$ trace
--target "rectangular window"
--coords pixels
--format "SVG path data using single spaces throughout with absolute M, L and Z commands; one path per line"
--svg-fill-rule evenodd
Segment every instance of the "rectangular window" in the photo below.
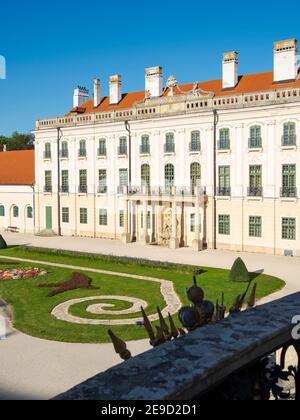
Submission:
M 107 192 L 107 170 L 101 170 L 103 169 L 99 170 L 99 186 L 98 193 L 103 194 Z
M 28 219 L 32 219 L 33 217 L 33 209 L 30 205 L 28 208 L 27 206 L 27 217 Z
M 195 214 L 191 214 L 190 219 L 190 231 L 194 233 L 195 231 Z
M 52 172 L 48 170 L 46 171 L 45 172 L 45 192 L 52 192 Z
M 66 193 L 70 192 L 69 191 L 69 174 L 68 170 L 62 170 L 61 173 L 61 192 Z
M 2 205 L 0 205 L 0 217 L 4 217 L 5 215 L 5 207 Z
M 296 219 L 294 218 L 283 218 L 282 221 L 282 239 L 291 240 L 296 240 Z
M 18 218 L 19 216 L 19 208 L 18 206 L 14 206 L 13 209 L 13 216 L 14 218 Z
M 262 166 L 260 165 L 251 165 L 249 168 L 249 188 L 248 195 L 250 196 L 257 197 L 261 197 L 262 195 Z
M 282 185 L 281 196 L 284 197 L 295 197 L 297 196 L 296 183 L 296 165 L 294 164 L 289 164 L 287 165 L 283 165 L 282 168 Z
M 143 135 L 141 139 L 141 144 L 140 153 L 143 154 L 150 154 L 150 140 L 148 135 Z
M 105 209 L 100 209 L 99 212 L 99 225 L 102 226 L 107 226 L 108 222 L 107 210 Z
M 99 141 L 98 156 L 106 156 L 107 152 L 106 151 L 106 140 L 104 139 L 100 139 Z
M 151 213 L 149 210 L 147 213 L 147 229 L 150 229 L 151 227 Z M 141 226 L 142 230 L 144 226 L 144 215 L 145 214 L 141 213 Z
M 221 129 L 220 132 L 219 146 L 219 150 L 229 150 L 230 148 L 230 133 L 229 129 Z
M 119 147 L 118 154 L 121 155 L 127 155 L 127 138 L 125 137 L 121 137 L 119 140 Z
M 250 128 L 249 149 L 250 148 L 261 148 L 262 146 L 261 127 L 259 126 L 254 126 Z
M 62 223 L 69 223 L 69 208 L 65 207 L 63 207 L 62 210 Z
M 87 224 L 88 222 L 88 215 L 87 208 L 80 208 L 80 224 Z
M 258 238 L 262 237 L 262 218 L 258 216 L 250 216 L 249 219 L 249 236 L 252 237 L 258 237 Z
M 166 153 L 174 153 L 175 151 L 175 141 L 174 134 L 172 133 L 167 133 L 166 135 L 165 152 Z
M 230 235 L 230 216 L 228 215 L 219 215 L 219 234 L 222 235 Z
M 218 195 L 221 196 L 230 196 L 231 194 L 231 189 L 230 184 L 231 186 L 230 179 L 230 166 L 220 166 L 219 169 L 219 182 Z
M 124 210 L 121 210 L 119 213 L 119 226 L 122 228 L 124 228 L 125 224 L 124 214 Z
M 119 172 L 119 192 L 122 193 L 123 193 L 124 189 L 124 187 L 127 187 L 128 185 L 128 170 L 126 169 L 120 169 Z
M 87 170 L 80 170 L 79 173 L 79 192 L 82 193 L 87 193 Z
M 47 159 L 51 159 L 51 145 L 50 143 L 46 143 L 45 146 L 44 158 Z
M 199 131 L 195 131 L 191 133 L 191 139 L 190 148 L 190 152 L 199 152 L 201 149 L 200 137 L 200 133 Z

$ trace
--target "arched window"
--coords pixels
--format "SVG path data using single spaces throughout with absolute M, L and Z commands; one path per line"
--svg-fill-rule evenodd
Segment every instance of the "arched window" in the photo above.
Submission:
M 80 140 L 79 147 L 79 157 L 86 157 L 87 155 L 86 144 L 86 140 Z
M 141 138 L 141 143 L 140 154 L 149 154 L 150 152 L 150 139 L 148 135 L 143 135 Z
M 293 122 L 288 122 L 283 125 L 283 130 L 282 145 L 285 146 L 292 146 L 296 145 L 296 124 Z
M 165 189 L 169 192 L 174 185 L 175 177 L 175 172 L 174 165 L 170 164 L 167 164 L 165 167 Z
M 249 144 L 249 148 L 261 148 L 262 146 L 262 139 L 261 130 L 261 126 L 256 125 L 250 127 L 250 133 Z
M 174 153 L 175 151 L 175 144 L 174 133 L 167 133 L 166 135 L 165 152 L 166 153 Z
M 68 143 L 67 141 L 63 141 L 61 145 L 61 158 L 68 158 Z
M 98 156 L 106 156 L 106 140 L 105 138 L 101 138 L 100 140 L 99 138 L 99 145 L 98 152 Z
M 230 132 L 228 128 L 222 128 L 224 129 L 220 129 L 219 135 L 220 133 L 219 144 L 219 149 L 222 150 L 226 150 L 230 149 Z
M 28 219 L 32 219 L 33 217 L 33 208 L 30 206 L 28 206 L 27 209 L 27 217 Z
M 151 184 L 150 170 L 150 166 L 147 164 L 143 164 L 141 167 L 141 181 L 142 187 L 146 187 L 149 192 Z
M 190 169 L 190 178 L 192 194 L 194 194 L 195 193 L 198 182 L 201 178 L 201 167 L 199 163 L 195 162 L 191 164 Z
M 0 217 L 4 217 L 5 215 L 5 207 L 2 205 L 0 205 Z
M 19 208 L 18 206 L 14 206 L 13 209 L 13 216 L 14 218 L 18 218 L 19 216 Z
M 193 152 L 199 152 L 201 149 L 200 136 L 200 132 L 198 131 L 193 131 L 192 133 L 191 131 L 191 136 L 190 151 Z
M 49 143 L 45 143 L 44 159 L 51 159 L 51 144 Z

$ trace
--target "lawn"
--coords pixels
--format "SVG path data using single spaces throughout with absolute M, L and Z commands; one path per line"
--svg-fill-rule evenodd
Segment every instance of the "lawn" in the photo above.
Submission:
M 139 298 L 148 302 L 147 314 L 154 314 L 156 306 L 164 307 L 164 301 L 160 292 L 160 287 L 158 283 L 97 273 L 85 272 L 93 281 L 92 285 L 100 288 L 95 290 L 75 290 L 66 292 L 50 298 L 45 296 L 52 289 L 36 287 L 41 283 L 52 283 L 66 281 L 74 270 L 48 267 L 49 274 L 41 278 L 24 280 L 0 281 L 0 297 L 12 304 L 14 309 L 14 325 L 18 330 L 34 336 L 54 340 L 69 342 L 96 343 L 109 341 L 107 334 L 108 326 L 96 325 L 79 325 L 57 320 L 51 314 L 52 309 L 57 305 L 71 299 L 89 296 L 106 295 L 119 295 Z M 173 281 L 175 289 L 184 305 L 188 304 L 184 289 L 192 285 L 192 275 L 194 269 L 202 269 L 203 273 L 200 278 L 200 283 L 205 291 L 206 298 L 215 302 L 224 291 L 226 307 L 231 306 L 236 296 L 244 292 L 246 288 L 246 284 L 232 283 L 228 280 L 229 271 L 214 268 L 185 266 L 181 265 L 150 262 L 103 256 L 94 256 L 63 251 L 55 251 L 36 249 L 28 249 L 21 247 L 11 247 L 6 250 L 1 250 L 0 255 L 67 264 L 75 266 L 100 269 L 123 273 L 143 275 Z M 253 281 L 258 283 L 257 297 L 261 298 L 282 288 L 284 284 L 283 280 L 263 274 L 259 275 L 253 274 Z M 125 340 L 141 339 L 147 337 L 144 329 L 134 325 L 126 326 L 113 326 L 113 330 Z M 72 315 L 93 319 L 121 319 L 121 315 L 102 315 L 88 314 L 85 310 L 87 302 L 74 305 L 69 309 Z M 130 303 L 104 299 L 103 303 L 113 303 L 116 311 L 130 308 Z M 19 263 L 17 267 L 25 267 L 32 264 Z M 13 266 L 1 265 L 0 269 L 13 268 Z M 99 303 L 99 300 L 89 301 L 88 305 Z M 130 314 L 126 318 L 136 317 L 140 314 Z

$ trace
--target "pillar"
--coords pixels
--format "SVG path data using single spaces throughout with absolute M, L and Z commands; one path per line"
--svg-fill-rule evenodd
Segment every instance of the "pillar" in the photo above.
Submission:
M 177 209 L 175 195 L 175 189 L 173 188 L 172 208 L 172 235 L 170 241 L 170 247 L 171 249 L 175 249 L 179 247 L 179 239 L 177 236 Z
M 142 243 L 146 245 L 149 241 L 147 225 L 147 218 L 148 204 L 148 200 L 147 189 L 145 186 L 143 189 L 143 230 L 141 240 Z
M 128 201 L 127 196 L 124 201 L 124 231 L 121 236 L 122 242 L 125 244 L 130 243 L 130 239 L 129 227 L 128 208 Z
M 200 229 L 201 225 L 200 210 L 200 190 L 199 186 L 197 186 L 195 208 L 195 237 L 192 243 L 192 248 L 197 252 L 202 250 L 203 248 L 203 238 L 200 238 Z M 203 228 L 203 221 L 202 223 L 202 230 Z

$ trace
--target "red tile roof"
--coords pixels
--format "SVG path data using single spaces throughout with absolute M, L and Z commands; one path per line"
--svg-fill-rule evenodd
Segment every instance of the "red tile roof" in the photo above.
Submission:
M 0 185 L 33 185 L 35 180 L 34 171 L 34 150 L 26 150 L 24 151 L 16 151 L 0 152 Z
M 222 80 L 214 80 L 205 82 L 201 82 L 197 85 L 203 90 L 209 92 L 214 92 L 215 96 L 226 96 L 235 94 L 252 93 L 260 91 L 265 91 L 283 88 L 287 88 L 300 87 L 300 76 L 296 81 L 287 83 L 273 83 L 273 72 L 266 72 L 262 73 L 239 76 L 239 82 L 235 88 L 230 90 L 222 90 Z M 77 109 L 73 109 L 72 112 L 88 113 L 127 109 L 131 108 L 136 102 L 143 101 L 145 96 L 144 90 L 139 92 L 135 92 L 123 94 L 121 101 L 115 105 L 109 105 L 109 97 L 103 98 L 100 104 L 97 108 L 94 108 L 93 100 L 91 100 L 82 105 Z M 193 90 L 193 84 L 184 84 L 174 89 L 175 94 L 177 95 L 183 92 L 188 92 Z M 168 96 L 168 89 L 164 92 L 164 96 Z

